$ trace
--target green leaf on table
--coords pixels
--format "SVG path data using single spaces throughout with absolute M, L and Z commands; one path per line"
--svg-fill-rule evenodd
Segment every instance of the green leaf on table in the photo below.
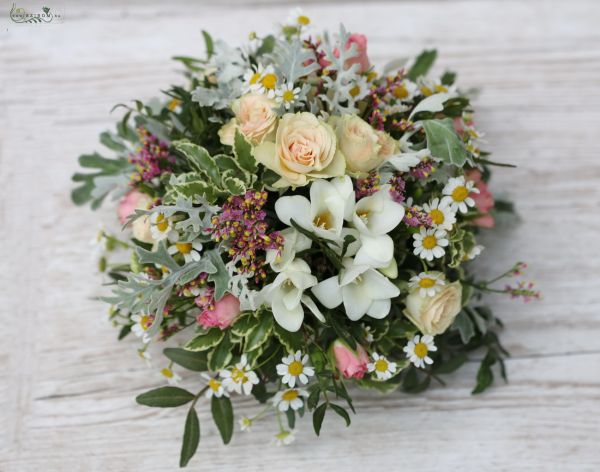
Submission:
M 181 348 L 165 348 L 162 353 L 170 360 L 176 364 L 181 366 L 189 370 L 197 372 L 202 372 L 207 370 L 207 357 L 206 352 L 197 352 L 191 351 Z
M 317 436 L 319 436 L 327 407 L 327 403 L 323 403 L 314 410 L 313 417 L 313 424 L 314 430 Z
M 186 343 L 184 348 L 189 351 L 204 351 L 213 347 L 217 345 L 223 338 L 225 333 L 220 329 L 216 327 L 208 329 L 209 330 L 198 335 Z
M 433 372 L 436 374 L 447 374 L 451 373 L 455 371 L 459 368 L 468 360 L 467 356 L 464 353 L 460 353 L 442 362 L 437 363 L 434 365 Z
M 334 411 L 336 413 L 344 419 L 347 427 L 350 426 L 351 422 L 350 416 L 344 408 L 336 404 L 330 403 L 329 405 Z
M 152 407 L 177 407 L 185 404 L 191 401 L 195 398 L 195 395 L 184 389 L 172 386 L 165 386 L 141 394 L 136 397 L 136 402 L 139 404 Z
M 437 54 L 437 50 L 425 50 L 416 58 L 414 63 L 407 73 L 407 77 L 414 82 L 418 77 L 426 75 L 436 60 Z
M 187 415 L 184 430 L 182 446 L 180 456 L 180 467 L 186 467 L 189 461 L 195 455 L 200 439 L 200 423 L 195 409 L 191 407 Z
M 427 120 L 422 123 L 425 130 L 427 138 L 427 146 L 433 157 L 438 158 L 446 163 L 461 167 L 464 165 L 468 156 L 465 147 L 455 131 L 453 123 L 449 117 L 441 120 Z
M 230 399 L 223 396 L 219 398 L 213 396 L 211 400 L 211 410 L 213 418 L 222 438 L 224 444 L 228 444 L 232 438 L 234 423 L 233 411 Z
M 481 393 L 489 387 L 493 383 L 494 377 L 492 369 L 492 366 L 496 363 L 497 359 L 494 349 L 489 349 L 486 355 L 482 361 L 478 370 L 477 376 L 476 380 L 477 380 L 476 386 L 472 392 L 472 394 L 477 394 Z

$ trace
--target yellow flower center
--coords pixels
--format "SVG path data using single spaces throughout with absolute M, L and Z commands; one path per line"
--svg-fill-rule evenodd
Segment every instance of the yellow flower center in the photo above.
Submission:
M 282 400 L 290 402 L 291 401 L 299 397 L 299 392 L 296 390 L 288 390 L 284 392 L 282 396 Z
M 167 107 L 169 111 L 171 111 L 175 110 L 180 103 L 181 102 L 177 99 L 174 98 L 169 102 Z
M 140 323 L 140 325 L 144 331 L 148 330 L 149 328 L 152 324 L 152 320 L 149 315 L 142 315 L 142 316 L 139 323 Z
M 452 195 L 453 200 L 457 202 L 461 202 L 465 200 L 468 196 L 469 192 L 467 188 L 463 186 L 458 186 L 453 190 Z
M 375 363 L 375 370 L 378 372 L 386 372 L 388 369 L 388 363 L 386 359 L 380 358 Z
M 244 371 L 235 367 L 234 367 L 231 372 L 231 376 L 232 380 L 236 383 L 245 383 L 248 379 Z
M 437 240 L 435 236 L 431 235 L 424 237 L 422 244 L 425 249 L 433 249 L 437 244 Z
M 422 288 L 430 288 L 434 286 L 435 286 L 436 282 L 435 279 L 429 278 L 422 278 L 419 282 L 419 286 Z
M 435 90 L 439 93 L 444 93 L 448 92 L 448 89 L 444 86 L 440 84 L 435 86 Z
M 289 364 L 288 369 L 289 374 L 296 376 L 300 375 L 303 371 L 303 363 L 297 360 L 295 360 Z
M 173 378 L 173 373 L 170 369 L 166 368 L 164 368 L 161 370 L 161 374 L 167 378 Z
M 426 357 L 428 353 L 428 349 L 426 344 L 421 342 L 420 342 L 415 345 L 414 350 L 414 354 L 418 357 L 422 359 Z
M 330 212 L 324 212 L 319 214 L 314 218 L 313 222 L 314 226 L 328 230 L 333 228 L 333 225 L 332 216 Z
M 177 243 L 175 244 L 178 251 L 182 254 L 188 254 L 191 252 L 192 248 L 192 243 L 188 243 Z
M 301 25 L 306 26 L 310 24 L 310 20 L 307 16 L 303 15 L 301 15 L 297 17 L 297 23 Z
M 374 80 L 377 76 L 377 72 L 373 71 L 372 71 L 368 73 L 367 77 L 367 81 L 370 82 Z
M 291 90 L 286 90 L 282 95 L 283 100 L 286 102 L 292 102 L 294 99 L 294 92 Z
M 252 85 L 257 83 L 260 78 L 261 74 L 258 72 L 257 72 L 253 74 L 249 81 L 250 84 Z
M 217 392 L 220 388 L 221 386 L 221 382 L 211 378 L 208 383 L 209 387 L 215 392 Z
M 161 213 L 157 216 L 156 221 L 156 225 L 157 229 L 161 232 L 164 232 L 168 230 L 169 224 L 168 220 L 165 218 L 164 214 Z
M 428 87 L 426 86 L 419 87 L 422 94 L 428 97 L 429 96 L 433 94 L 432 90 Z
M 354 97 L 358 96 L 361 90 L 359 85 L 355 85 L 349 92 L 350 96 Z
M 445 220 L 444 215 L 442 211 L 438 209 L 433 209 L 429 214 L 430 217 L 433 223 L 437 225 L 443 224 L 444 220 Z
M 408 95 L 408 91 L 404 85 L 399 85 L 393 90 L 393 94 L 396 98 L 403 99 L 407 98 L 409 94 Z
M 262 85 L 267 89 L 271 89 L 270 90 L 274 89 L 277 83 L 277 77 L 275 74 L 269 73 L 264 76 L 261 80 Z

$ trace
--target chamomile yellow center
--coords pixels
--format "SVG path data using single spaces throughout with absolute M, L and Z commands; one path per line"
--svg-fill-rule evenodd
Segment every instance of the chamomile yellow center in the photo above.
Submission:
M 291 90 L 287 90 L 283 92 L 282 97 L 285 102 L 292 102 L 294 99 L 294 92 Z
M 428 348 L 426 344 L 422 342 L 420 342 L 415 345 L 414 350 L 414 354 L 418 357 L 422 359 L 426 357 L 428 353 Z
M 430 288 L 434 286 L 435 286 L 436 282 L 434 279 L 430 278 L 422 278 L 419 282 L 419 286 L 422 288 Z
M 147 330 L 152 324 L 152 320 L 150 316 L 148 315 L 142 315 L 139 323 L 143 330 Z
M 435 236 L 431 235 L 424 237 L 423 240 L 422 244 L 425 249 L 433 249 L 437 244 L 437 240 Z
M 333 228 L 333 218 L 330 212 L 324 212 L 317 215 L 313 220 L 314 226 L 324 229 L 328 230 Z
M 430 211 L 429 215 L 433 223 L 437 225 L 443 224 L 444 220 L 445 219 L 444 214 L 441 210 L 437 209 L 434 209 Z
M 169 378 L 173 378 L 173 373 L 170 369 L 166 368 L 163 368 L 161 371 L 161 373 L 164 377 Z
M 452 191 L 452 195 L 451 195 L 454 201 L 458 202 L 462 202 L 463 201 L 467 198 L 469 193 L 468 189 L 464 186 L 458 186 Z
M 448 88 L 440 84 L 435 86 L 435 90 L 439 93 L 444 93 L 448 92 Z
M 169 102 L 167 107 L 169 111 L 171 111 L 175 110 L 180 103 L 180 101 L 179 100 L 174 98 L 170 101 Z
M 271 90 L 275 89 L 277 82 L 277 77 L 276 75 L 272 73 L 267 73 L 261 80 L 262 85 L 267 89 Z
M 220 389 L 221 385 L 221 382 L 211 378 L 208 383 L 208 386 L 215 392 L 216 392 Z
M 300 375 L 303 371 L 303 363 L 297 360 L 294 360 L 289 364 L 288 369 L 289 374 L 296 376 Z
M 288 401 L 289 402 L 295 400 L 297 397 L 298 399 L 299 394 L 297 390 L 288 390 L 283 393 L 282 398 L 284 401 Z
M 378 372 L 386 372 L 388 369 L 388 364 L 387 360 L 380 358 L 375 363 L 375 370 Z
M 246 373 L 242 370 L 237 368 L 238 367 L 234 367 L 231 372 L 231 377 L 234 382 L 239 383 L 244 383 L 248 380 L 247 379 Z
M 249 82 L 251 85 L 256 84 L 259 80 L 261 76 L 262 75 L 258 72 L 257 72 L 253 74 L 250 79 Z
M 188 254 L 191 252 L 192 248 L 192 243 L 188 243 L 176 243 L 175 245 L 178 251 L 182 254 Z
M 426 96 L 429 96 L 433 94 L 433 92 L 430 88 L 426 86 L 421 86 L 420 89 L 421 93 Z
M 409 94 L 408 95 L 408 91 L 404 85 L 400 85 L 393 89 L 393 94 L 396 98 L 403 99 L 407 98 Z
M 304 15 L 301 15 L 297 17 L 297 23 L 301 25 L 306 26 L 310 24 L 310 18 Z
M 165 218 L 164 214 L 161 213 L 157 215 L 156 221 L 156 225 L 157 229 L 161 232 L 164 232 L 168 230 L 169 224 L 168 220 Z
M 361 90 L 359 85 L 355 85 L 349 92 L 350 96 L 354 97 L 358 96 Z

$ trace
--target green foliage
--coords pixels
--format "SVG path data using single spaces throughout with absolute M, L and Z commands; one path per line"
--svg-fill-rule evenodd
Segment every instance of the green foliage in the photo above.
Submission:
M 82 184 L 73 190 L 71 194 L 72 201 L 78 205 L 83 205 L 91 201 L 92 209 L 97 209 L 108 194 L 115 189 L 126 185 L 128 182 L 127 174 L 131 172 L 131 165 L 125 158 L 111 159 L 103 157 L 97 153 L 80 156 L 79 163 L 82 168 L 93 169 L 93 172 L 87 174 L 77 173 L 72 176 L 73 181 Z
M 215 423 L 219 431 L 224 444 L 228 444 L 232 438 L 234 425 L 234 421 L 233 410 L 230 399 L 224 396 L 218 398 L 214 396 L 211 399 L 211 412 Z
M 326 411 L 327 407 L 327 403 L 323 403 L 317 407 L 313 413 L 313 427 L 316 435 L 319 436 Z
M 437 57 L 437 50 L 425 50 L 417 57 L 414 63 L 406 75 L 410 80 L 414 81 L 418 78 L 427 74 L 434 63 Z
M 427 120 L 422 123 L 425 130 L 427 138 L 427 145 L 433 156 L 440 159 L 446 163 L 461 167 L 465 164 L 468 156 L 467 152 L 462 142 L 455 131 L 452 119 L 446 118 L 442 120 Z
M 185 349 L 189 351 L 205 351 L 219 344 L 224 337 L 225 333 L 224 331 L 216 327 L 214 327 L 205 332 L 199 334 L 186 343 Z
M 191 401 L 196 397 L 188 391 L 178 387 L 170 386 L 165 386 L 141 394 L 136 397 L 136 402 L 141 405 L 152 407 L 160 407 L 165 408 L 181 406 Z
M 207 356 L 206 352 L 195 352 L 180 348 L 164 348 L 163 353 L 169 360 L 189 370 L 197 372 L 202 372 L 207 370 Z
M 192 407 L 188 412 L 186 419 L 180 457 L 180 467 L 186 467 L 191 458 L 193 457 L 196 452 L 200 439 L 200 423 L 195 409 Z
M 224 334 L 218 344 L 216 344 L 214 348 L 208 355 L 208 366 L 211 371 L 216 372 L 226 367 L 231 360 L 233 343 L 230 335 L 228 331 L 224 331 Z M 211 328 L 215 330 L 219 328 Z

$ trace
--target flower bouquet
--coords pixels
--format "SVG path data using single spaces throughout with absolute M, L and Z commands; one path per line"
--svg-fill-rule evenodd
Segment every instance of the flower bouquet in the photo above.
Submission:
M 367 54 L 367 38 L 340 28 L 338 33 L 313 34 L 308 17 L 296 13 L 271 36 L 250 35 L 248 44 L 234 48 L 205 34 L 207 58 L 175 57 L 185 67 L 186 86 L 172 85 L 161 99 L 127 105 L 115 133 L 103 132 L 99 140 L 116 155 L 108 159 L 96 153 L 80 156 L 80 165 L 93 171 L 74 175 L 73 201 L 97 208 L 109 194 L 116 201 L 123 232 L 99 232 L 100 268 L 112 282 L 112 293 L 102 298 L 110 304 L 110 318 L 120 329 L 119 340 L 133 333 L 141 342 L 138 354 L 150 363 L 151 344 L 164 342 L 159 368 L 167 384 L 137 396 L 137 403 L 150 407 L 187 407 L 180 463 L 184 467 L 197 450 L 200 432 L 197 412 L 205 398 L 224 443 L 231 441 L 235 423 L 231 397 L 251 394 L 263 407 L 237 419 L 244 431 L 261 419 L 274 418 L 277 444 L 290 444 L 297 419 L 310 413 L 317 436 L 327 413 L 341 417 L 348 426 L 354 411 L 349 384 L 388 393 L 397 389 L 418 394 L 467 361 L 469 351 L 485 349 L 473 393 L 483 392 L 493 382 L 495 364 L 504 378 L 504 351 L 495 332 L 502 324 L 480 300 L 484 292 L 498 292 L 527 299 L 539 296 L 530 284 L 493 285 L 504 278 L 519 275 L 525 264 L 518 263 L 491 281 L 476 280 L 468 265 L 483 249 L 476 241 L 482 228 L 492 228 L 498 215 L 512 211 L 512 204 L 494 198 L 487 187 L 493 163 L 480 148 L 482 135 L 475 127 L 469 98 L 456 87 L 453 72 L 434 79 L 427 75 L 437 55 L 432 49 L 412 60 L 373 68 Z

